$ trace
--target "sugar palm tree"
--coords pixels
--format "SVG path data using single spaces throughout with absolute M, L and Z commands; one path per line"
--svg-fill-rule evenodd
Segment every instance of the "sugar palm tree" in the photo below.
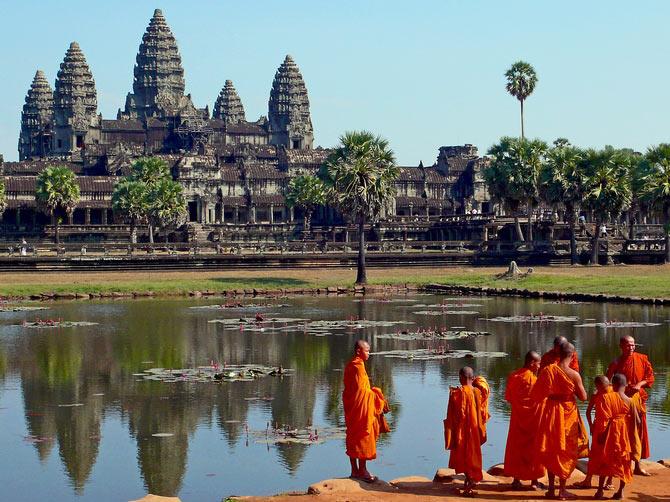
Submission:
M 134 244 L 137 242 L 136 227 L 139 222 L 148 216 L 148 197 L 146 184 L 138 181 L 133 181 L 126 179 L 116 185 L 112 197 L 112 206 L 113 210 L 119 212 L 130 224 L 130 242 Z
M 169 178 L 163 178 L 151 187 L 148 194 L 149 214 L 149 218 L 153 224 L 162 228 L 165 233 L 165 242 L 168 243 L 168 228 L 172 226 L 178 226 L 184 222 L 187 210 L 186 202 L 181 184 Z
M 154 157 L 144 157 L 139 159 L 132 165 L 129 180 L 137 181 L 144 184 L 148 194 L 151 192 L 152 188 L 162 180 L 167 179 L 172 179 L 169 167 L 162 159 Z M 154 220 L 150 218 L 147 219 L 150 243 L 154 242 L 153 234 Z
M 570 146 L 566 143 L 560 143 L 561 146 L 557 146 L 549 150 L 540 174 L 540 190 L 543 200 L 552 205 L 562 205 L 565 209 L 570 231 L 570 242 L 571 262 L 574 266 L 577 262 L 575 230 L 576 214 L 584 194 L 584 174 L 581 169 L 583 153 L 580 149 Z
M 3 213 L 6 208 L 7 204 L 5 187 L 4 183 L 2 179 L 0 179 L 0 215 L 1 217 Z
M 600 225 L 609 218 L 616 216 L 629 207 L 631 202 L 631 187 L 630 180 L 627 175 L 630 169 L 631 157 L 624 152 L 609 147 L 599 151 L 589 150 L 584 157 L 586 177 L 584 182 L 585 186 L 583 204 L 592 210 L 596 220 L 596 225 L 593 237 L 591 263 L 598 264 Z
M 514 97 L 520 102 L 521 126 L 521 138 L 525 139 L 524 130 L 524 102 L 530 96 L 534 90 L 538 80 L 535 70 L 529 63 L 522 61 L 518 61 L 512 65 L 505 75 L 507 80 L 506 87 L 507 92 Z
M 289 182 L 286 193 L 286 202 L 289 207 L 299 207 L 303 212 L 303 232 L 309 232 L 311 227 L 311 217 L 316 207 L 326 204 L 326 190 L 323 181 L 316 176 L 308 175 L 302 175 L 294 178 Z
M 366 222 L 377 220 L 389 206 L 395 195 L 395 181 L 399 174 L 394 154 L 386 140 L 367 131 L 347 132 L 340 139 L 340 143 L 327 159 L 322 170 L 322 178 L 330 189 L 329 197 L 343 213 L 349 215 L 358 225 L 359 242 L 357 275 L 356 284 L 363 284 L 367 281 L 365 261 L 365 237 L 364 230 Z
M 532 209 L 538 199 L 538 179 L 547 149 L 546 143 L 540 140 L 530 140 L 508 137 L 503 137 L 498 144 L 493 145 L 488 152 L 492 159 L 488 167 L 484 169 L 484 177 L 491 195 L 496 200 L 502 203 L 511 213 L 514 218 L 517 237 L 517 241 L 525 241 L 519 220 L 520 208 L 525 203 L 528 207 L 528 240 L 532 242 Z
M 647 151 L 646 157 L 652 170 L 645 177 L 643 196 L 654 207 L 660 210 L 663 218 L 665 238 L 665 254 L 664 261 L 670 264 L 670 144 L 661 144 Z
M 80 190 L 74 172 L 64 166 L 49 166 L 38 175 L 35 197 L 39 206 L 46 208 L 55 224 L 55 236 L 56 244 L 60 244 L 59 226 L 60 222 L 56 214 L 58 209 L 65 211 L 68 216 L 71 216 L 80 198 Z

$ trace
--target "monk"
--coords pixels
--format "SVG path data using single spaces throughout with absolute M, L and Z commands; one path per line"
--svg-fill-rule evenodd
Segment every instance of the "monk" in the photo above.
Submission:
M 537 379 L 537 375 L 540 365 L 540 355 L 536 352 L 530 351 L 526 354 L 523 367 L 511 373 L 508 378 L 505 394 L 505 400 L 511 405 L 511 414 L 504 460 L 504 467 L 505 475 L 514 478 L 510 489 L 519 490 L 522 486 L 521 480 L 531 480 L 530 486 L 537 489 L 542 489 L 543 485 L 537 480 L 545 474 L 542 466 L 534 462 L 534 444 L 538 423 L 537 407 L 530 397 L 532 389 Z
M 553 348 L 542 355 L 540 366 L 540 371 L 552 363 L 558 363 L 560 360 L 560 346 L 569 342 L 564 336 L 558 336 L 554 338 Z M 570 363 L 570 367 L 579 373 L 580 370 L 578 358 L 576 350 Z
M 376 442 L 380 433 L 380 424 L 383 423 L 383 410 L 388 410 L 388 406 L 381 390 L 375 387 L 371 387 L 364 363 L 369 359 L 370 351 L 370 345 L 365 340 L 358 340 L 354 347 L 354 355 L 345 368 L 344 373 L 344 383 L 343 400 L 346 430 L 346 454 L 350 457 L 351 471 L 351 478 L 371 483 L 377 480 L 376 476 L 371 475 L 367 469 L 366 462 L 376 458 Z
M 632 480 L 631 458 L 632 448 L 630 431 L 631 417 L 633 422 L 637 422 L 638 418 L 635 407 L 631 406 L 631 399 L 625 393 L 627 383 L 626 378 L 623 374 L 615 374 L 612 379 L 613 388 L 608 388 L 606 392 L 599 395 L 595 405 L 595 420 L 593 426 L 593 440 L 589 464 L 589 474 L 599 476 L 599 486 L 593 498 L 600 500 L 605 499 L 604 492 L 605 478 L 614 476 L 620 480 L 619 488 L 612 498 L 616 500 L 623 500 L 625 484 Z
M 641 468 L 640 459 L 650 458 L 650 450 L 646 414 L 646 403 L 648 396 L 646 390 L 654 384 L 654 374 L 652 366 L 646 355 L 635 352 L 636 345 L 633 336 L 623 336 L 620 340 L 621 356 L 613 361 L 608 367 L 607 376 L 611 379 L 614 374 L 619 373 L 623 374 L 627 379 L 626 396 L 634 397 L 634 403 L 638 404 L 640 421 L 639 432 L 641 444 L 641 451 L 639 457 L 634 460 L 635 464 L 634 474 L 638 475 L 649 476 L 649 473 Z
M 463 367 L 459 372 L 460 387 L 450 389 L 447 416 L 444 422 L 445 448 L 450 450 L 449 467 L 459 474 L 465 473 L 465 481 L 462 496 L 471 497 L 477 495 L 474 491 L 477 482 L 483 480 L 481 446 L 486 440 L 486 427 L 488 403 L 480 388 L 485 386 L 488 390 L 488 384 L 479 376 L 478 388 L 473 385 L 475 378 L 473 369 L 469 367 Z
M 566 490 L 566 482 L 575 468 L 582 449 L 588 446 L 588 438 L 577 407 L 576 399 L 585 401 L 587 396 L 579 373 L 570 367 L 575 350 L 573 344 L 565 343 L 560 346 L 560 362 L 551 364 L 541 371 L 531 393 L 531 397 L 540 407 L 538 430 L 535 442 L 536 462 L 548 471 L 549 487 L 546 498 L 565 500 L 577 498 Z M 555 477 L 559 477 L 559 489 L 556 495 Z

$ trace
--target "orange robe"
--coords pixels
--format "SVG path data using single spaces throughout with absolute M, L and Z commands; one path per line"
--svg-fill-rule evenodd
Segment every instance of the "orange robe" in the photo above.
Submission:
M 560 364 L 560 356 L 556 354 L 551 350 L 543 354 L 541 358 L 540 369 L 541 370 L 553 363 Z M 580 371 L 579 362 L 578 357 L 575 351 L 570 363 L 570 368 L 578 372 Z
M 576 467 L 577 459 L 584 455 L 588 449 L 588 437 L 577 407 L 575 395 L 575 385 L 569 377 L 555 362 L 542 370 L 531 392 L 531 399 L 540 405 L 538 428 L 535 441 L 535 461 L 548 471 L 562 479 L 567 479 Z
M 618 478 L 627 483 L 632 480 L 631 455 L 633 448 L 631 441 L 630 427 L 632 414 L 631 405 L 623 400 L 619 394 L 610 390 L 595 397 L 595 418 L 592 431 L 592 443 L 588 466 L 588 474 L 593 475 Z
M 524 367 L 511 373 L 508 378 L 505 394 L 505 399 L 511 404 L 511 414 L 504 460 L 505 475 L 521 480 L 534 480 L 540 478 L 545 474 L 542 466 L 534 462 L 534 443 L 538 425 L 538 416 L 536 404 L 530 397 L 531 391 L 537 379 L 534 373 L 529 369 Z
M 466 385 L 458 388 L 451 388 L 450 393 L 446 419 L 444 424 L 445 440 L 445 448 L 450 450 L 449 467 L 454 469 L 458 473 L 465 473 L 472 481 L 477 482 L 483 480 L 481 446 L 486 440 L 486 401 L 478 388 Z
M 380 389 L 371 387 L 363 360 L 356 355 L 346 366 L 344 372 L 344 383 L 343 400 L 346 430 L 346 454 L 351 458 L 367 460 L 376 459 L 376 442 L 380 433 L 380 417 L 383 412 L 386 402 Z
M 608 368 L 607 373 L 608 378 L 612 378 L 614 374 L 621 373 L 625 375 L 627 379 L 626 395 L 632 397 L 639 392 L 632 388 L 634 385 L 643 380 L 647 381 L 647 388 L 651 387 L 654 382 L 654 375 L 652 366 L 646 355 L 635 352 L 630 356 L 626 357 L 622 356 L 611 363 Z M 650 449 L 647 425 L 646 412 L 646 403 L 648 396 L 647 391 L 643 388 L 639 390 L 640 398 L 640 405 L 638 409 L 641 423 L 639 429 L 641 444 L 641 459 L 649 458 L 650 454 Z

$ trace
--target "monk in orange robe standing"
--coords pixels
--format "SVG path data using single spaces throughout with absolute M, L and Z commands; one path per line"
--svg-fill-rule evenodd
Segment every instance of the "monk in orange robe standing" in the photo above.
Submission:
M 489 389 L 483 378 L 479 377 L 478 388 L 472 384 L 475 379 L 473 369 L 469 367 L 463 367 L 459 372 L 460 387 L 450 389 L 450 393 L 447 411 L 447 416 L 444 422 L 445 448 L 450 450 L 449 468 L 454 469 L 456 473 L 465 473 L 465 481 L 462 495 L 471 497 L 475 495 L 474 488 L 477 482 L 483 480 L 481 446 L 486 440 L 486 427 L 488 403 L 480 388 Z
M 575 349 L 572 344 L 566 343 L 560 346 L 560 363 L 553 363 L 541 370 L 530 396 L 540 407 L 538 430 L 535 442 L 536 462 L 548 471 L 549 487 L 546 497 L 563 500 L 573 499 L 577 497 L 565 489 L 566 482 L 576 466 L 577 459 L 582 455 L 581 451 L 588 446 L 588 437 L 577 407 L 576 398 L 585 401 L 587 396 L 579 373 L 570 367 Z M 559 477 L 559 491 L 556 495 L 555 477 Z
M 504 460 L 504 469 L 505 475 L 514 478 L 510 489 L 519 490 L 522 486 L 521 480 L 531 480 L 531 487 L 543 488 L 542 484 L 537 480 L 545 474 L 542 466 L 534 462 L 534 443 L 538 425 L 538 416 L 536 404 L 530 397 L 532 389 L 535 384 L 540 364 L 540 357 L 538 353 L 531 351 L 526 354 L 523 367 L 511 373 L 508 378 L 505 394 L 505 400 L 511 405 L 511 414 Z
M 630 336 L 625 336 L 620 339 L 621 356 L 610 364 L 607 371 L 607 376 L 611 379 L 614 374 L 619 373 L 623 374 L 627 380 L 626 395 L 632 397 L 639 394 L 635 401 L 639 404 L 640 420 L 639 432 L 641 443 L 641 454 L 635 461 L 635 467 L 634 474 L 647 476 L 650 474 L 640 467 L 640 459 L 650 458 L 650 450 L 646 416 L 646 403 L 648 396 L 646 390 L 654 384 L 654 375 L 652 366 L 646 355 L 635 352 L 635 339 Z
M 617 477 L 620 481 L 619 489 L 612 498 L 616 500 L 622 500 L 625 485 L 632 480 L 631 457 L 633 447 L 631 443 L 630 424 L 638 420 L 636 408 L 631 405 L 631 399 L 625 395 L 626 378 L 623 374 L 617 373 L 612 378 L 613 389 L 609 386 L 604 393 L 600 393 L 595 401 L 595 419 L 592 430 L 593 438 L 588 470 L 590 475 L 599 475 L 599 486 L 593 498 L 600 500 L 605 499 L 604 492 L 605 481 L 607 477 Z
M 343 400 L 346 430 L 346 454 L 350 457 L 351 471 L 351 478 L 358 479 L 371 483 L 376 481 L 377 477 L 370 474 L 366 466 L 367 461 L 376 459 L 376 442 L 380 433 L 380 424 L 386 422 L 382 419 L 384 411 L 389 409 L 381 389 L 375 387 L 371 387 L 364 363 L 369 359 L 370 347 L 365 340 L 357 340 L 354 349 L 354 356 L 346 366 L 344 372 L 344 383 Z
M 560 347 L 562 344 L 569 343 L 567 339 L 563 336 L 557 336 L 554 340 L 552 349 L 543 354 L 540 363 L 540 371 L 552 363 L 560 363 Z M 570 367 L 579 373 L 580 370 L 578 357 L 576 351 L 575 351 L 570 362 Z

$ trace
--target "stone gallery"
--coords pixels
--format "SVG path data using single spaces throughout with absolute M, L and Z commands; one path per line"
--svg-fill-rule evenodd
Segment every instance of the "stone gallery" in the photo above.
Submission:
M 299 68 L 288 54 L 275 73 L 268 102 L 268 115 L 251 122 L 246 118 L 244 107 L 231 80 L 226 80 L 212 108 L 196 106 L 186 88 L 184 73 L 176 41 L 161 11 L 156 9 L 143 36 L 136 58 L 132 89 L 115 119 L 104 118 L 98 113 L 95 80 L 79 43 L 70 43 L 52 88 L 45 74 L 38 69 L 26 96 L 21 119 L 18 162 L 3 162 L 0 155 L 0 173 L 4 178 L 8 205 L 1 219 L 7 235 L 41 235 L 52 222 L 35 203 L 36 176 L 49 165 L 65 165 L 76 173 L 82 197 L 73 214 L 61 216 L 70 227 L 69 235 L 96 235 L 104 240 L 113 239 L 113 224 L 123 222 L 111 209 L 111 197 L 115 184 L 129 172 L 134 160 L 146 156 L 158 156 L 170 166 L 173 177 L 183 185 L 188 203 L 189 238 L 213 240 L 225 230 L 265 224 L 259 235 L 278 223 L 298 230 L 300 216 L 285 204 L 284 191 L 290 179 L 300 174 L 316 174 L 329 153 L 328 148 L 314 147 L 314 135 L 307 89 Z M 472 145 L 440 147 L 435 164 L 402 167 L 397 183 L 397 196 L 386 221 L 426 221 L 448 215 L 468 213 L 487 213 L 491 209 L 481 171 L 486 161 Z M 318 225 L 346 224 L 334 209 L 323 208 L 313 218 Z

